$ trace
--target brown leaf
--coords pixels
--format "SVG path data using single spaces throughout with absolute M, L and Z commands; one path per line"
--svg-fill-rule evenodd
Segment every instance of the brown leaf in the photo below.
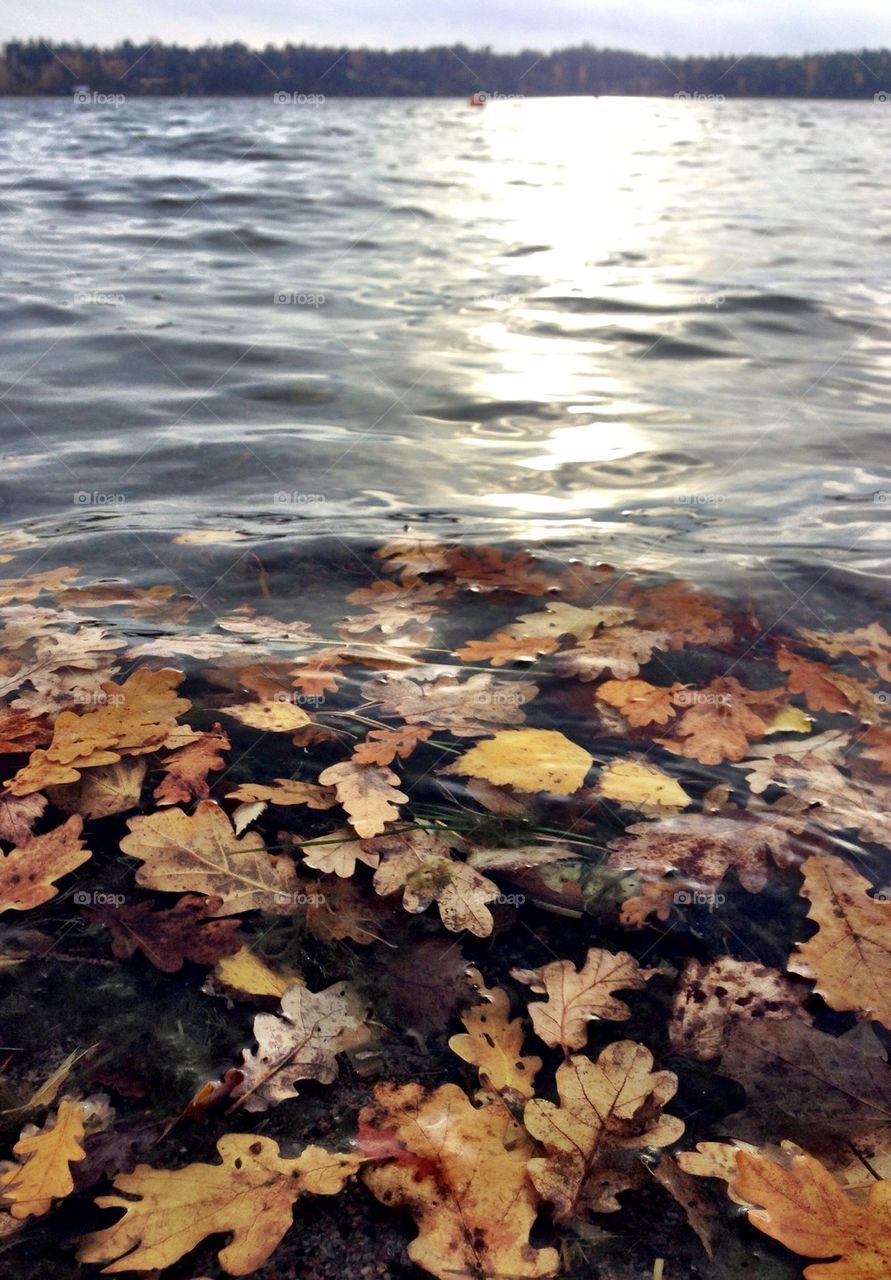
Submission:
M 425 741 L 431 736 L 432 730 L 413 726 L 405 726 L 397 729 L 379 729 L 369 731 L 364 742 L 357 744 L 353 752 L 353 760 L 359 765 L 388 765 L 397 757 L 407 759 L 421 742 Z
M 625 625 L 609 627 L 586 640 L 577 647 L 564 651 L 555 659 L 555 668 L 558 674 L 565 677 L 574 677 L 584 682 L 598 680 L 607 670 L 620 682 L 637 676 L 641 666 L 649 662 L 655 649 L 669 649 L 670 637 L 666 631 L 648 631 Z
M 99 819 L 130 810 L 138 805 L 147 767 L 146 757 L 128 757 L 115 764 L 106 765 L 85 771 L 77 782 L 47 788 L 48 795 L 55 806 L 66 813 L 76 812 L 88 819 Z
M 250 783 L 242 783 L 234 791 L 227 793 L 227 799 L 235 799 L 242 803 L 262 802 L 281 806 L 303 805 L 314 810 L 325 810 L 334 806 L 337 802 L 336 794 L 333 788 L 325 787 L 295 779 L 276 778 L 273 785 Z
M 399 817 L 398 805 L 408 801 L 408 796 L 397 788 L 400 777 L 387 767 L 359 765 L 350 760 L 330 766 L 318 776 L 321 784 L 335 786 L 339 803 L 344 807 L 357 834 L 364 838 L 375 836 L 384 830 L 387 822 Z
M 360 1113 L 360 1148 L 374 1160 L 390 1154 L 396 1159 L 364 1170 L 363 1179 L 374 1196 L 387 1206 L 409 1210 L 418 1225 L 418 1235 L 407 1248 L 410 1260 L 441 1280 L 454 1280 L 458 1277 L 509 1277 L 513 1280 L 549 1276 L 556 1272 L 560 1258 L 553 1248 L 534 1248 L 528 1240 L 537 1211 L 536 1197 L 526 1175 L 526 1163 L 533 1149 L 502 1102 L 475 1108 L 459 1087 L 449 1083 L 428 1094 L 420 1084 L 376 1085 L 373 1104 Z
M 815 1028 L 805 1006 L 807 985 L 752 961 L 738 961 L 725 956 L 706 964 L 690 959 L 679 974 L 669 1031 L 674 1052 L 693 1056 L 745 1088 L 746 1104 L 727 1125 L 737 1138 L 757 1143 L 773 1132 L 807 1144 L 850 1186 L 867 1185 L 872 1180 L 863 1159 L 883 1177 L 891 1176 L 891 1083 L 883 1045 L 871 1027 L 864 1023 L 837 1037 Z
M 501 551 L 492 547 L 451 547 L 445 554 L 447 571 L 458 581 L 482 592 L 488 592 L 501 589 L 532 596 L 540 596 L 552 590 L 554 585 L 546 573 L 538 567 L 538 561 L 529 553 L 521 551 L 506 559 Z
M 588 1022 L 603 1017 L 615 1021 L 625 1021 L 631 1016 L 628 1006 L 611 993 L 618 991 L 643 989 L 647 979 L 658 971 L 642 969 L 634 958 L 625 952 L 613 953 L 602 949 L 590 948 L 582 968 L 577 970 L 570 960 L 556 960 L 537 970 L 511 970 L 512 976 L 548 998 L 543 1002 L 531 1002 L 528 1007 L 536 1034 L 551 1047 L 561 1046 L 565 1050 L 582 1048 L 587 1040 Z
M 88 860 L 92 855 L 80 839 L 83 823 L 81 816 L 74 815 L 63 824 L 42 835 L 34 836 L 8 854 L 0 855 L 0 912 L 10 910 L 29 910 L 55 897 L 58 891 L 53 883 Z
M 689 887 L 706 891 L 715 889 L 731 867 L 736 868 L 741 885 L 752 894 L 761 891 L 767 882 L 771 860 L 780 866 L 796 865 L 803 855 L 802 845 L 796 839 L 806 826 L 806 819 L 797 816 L 765 810 L 759 813 L 741 814 L 733 819 L 701 814 L 674 815 L 656 823 L 646 822 L 629 825 L 624 835 L 610 842 L 609 866 L 625 871 L 634 869 L 646 880 L 662 880 L 669 871 L 680 873 L 676 888 Z
M 18 754 L 28 752 L 50 740 L 51 732 L 46 721 L 27 712 L 13 709 L 9 707 L 3 707 L 0 711 L 0 753 Z
M 789 963 L 790 971 L 815 981 L 815 989 L 833 1009 L 854 1011 L 859 1018 L 880 1020 L 886 1027 L 891 1027 L 891 902 L 869 896 L 872 885 L 840 858 L 833 856 L 814 856 L 805 863 L 802 893 L 810 902 L 809 918 L 819 925 L 818 933 L 807 941 L 798 943 Z
M 223 900 L 218 915 L 231 915 L 250 910 L 291 911 L 296 891 L 296 878 L 293 863 L 287 856 L 275 857 L 267 853 L 262 838 L 253 832 L 237 839 L 224 811 L 213 801 L 203 800 L 191 815 L 176 807 L 129 819 L 130 834 L 121 841 L 120 850 L 143 863 L 136 873 L 136 882 L 144 887 L 169 892 L 195 891 Z
M 154 797 L 161 804 L 188 803 L 195 799 L 206 799 L 209 794 L 208 773 L 222 769 L 226 763 L 221 753 L 230 749 L 230 740 L 217 722 L 210 732 L 201 734 L 199 738 L 169 755 L 160 762 L 166 774 L 154 791 Z
M 539 1194 L 552 1205 L 556 1218 L 566 1219 L 584 1211 L 608 1212 L 619 1210 L 616 1194 L 633 1184 L 633 1165 L 630 1170 L 627 1154 L 645 1147 L 666 1147 L 679 1139 L 685 1127 L 680 1120 L 660 1112 L 677 1090 L 677 1079 L 670 1071 L 652 1072 L 653 1059 L 648 1049 L 629 1040 L 608 1044 L 595 1062 L 581 1055 L 571 1057 L 557 1069 L 556 1083 L 561 1105 L 537 1098 L 527 1104 L 523 1119 L 528 1132 L 546 1148 L 546 1157 L 529 1160 L 529 1174 Z
M 500 681 L 488 673 L 477 673 L 462 682 L 452 675 L 416 674 L 410 677 L 401 673 L 365 682 L 360 689 L 364 700 L 380 704 L 383 715 L 399 717 L 410 724 L 423 724 L 435 730 L 446 730 L 456 736 L 482 736 L 503 725 L 522 723 L 525 719 L 523 707 L 538 695 L 538 686 L 526 682 Z
M 364 1007 L 356 992 L 346 982 L 338 982 L 319 992 L 311 992 L 303 984 L 294 984 L 281 998 L 281 1015 L 261 1013 L 254 1019 L 254 1035 L 258 1043 L 257 1051 L 243 1051 L 242 1080 L 233 1091 L 233 1097 L 246 1111 L 266 1111 L 269 1107 L 298 1095 L 295 1082 L 312 1079 L 324 1084 L 332 1083 L 337 1074 L 337 1053 L 366 1044 L 371 1036 L 366 1024 Z
M 818 711 L 875 714 L 876 706 L 873 696 L 865 686 L 853 678 L 835 670 L 824 663 L 804 658 L 781 645 L 777 652 L 777 665 L 781 671 L 788 673 L 788 688 L 792 693 L 804 695 L 808 709 Z
M 654 686 L 643 680 L 633 679 L 614 679 L 606 682 L 598 687 L 595 694 L 598 699 L 619 710 L 632 727 L 642 727 L 652 724 L 666 725 L 675 715 L 674 696 L 683 689 L 682 685 L 675 683 L 667 687 Z
M 669 632 L 671 650 L 676 650 L 688 645 L 724 645 L 732 639 L 732 629 L 723 620 L 723 609 L 718 601 L 714 600 L 688 583 L 671 582 L 661 586 L 646 588 L 631 594 L 630 603 L 636 608 L 638 624 L 643 628 Z
M 398 1018 L 398 1026 L 425 1036 L 442 1029 L 455 1013 L 461 1003 L 470 1001 L 471 990 L 466 971 L 467 965 L 456 939 L 448 937 L 428 938 L 399 949 L 386 963 L 386 989 L 388 998 Z
M 485 904 L 498 896 L 498 886 L 469 865 L 452 858 L 449 845 L 442 836 L 422 830 L 411 830 L 369 842 L 368 846 L 383 857 L 374 877 L 374 888 L 382 897 L 403 889 L 403 907 L 409 912 L 420 913 L 436 901 L 445 927 L 453 932 L 468 931 L 479 937 L 490 936 L 494 924 L 493 917 Z
M 179 971 L 186 960 L 209 966 L 215 965 L 221 958 L 236 953 L 244 942 L 237 920 L 210 919 L 222 905 L 221 899 L 189 894 L 182 897 L 171 909 L 155 910 L 152 902 L 142 902 L 131 905 L 94 907 L 82 911 L 86 918 L 109 929 L 113 938 L 112 953 L 120 959 L 130 958 L 139 949 L 155 967 L 168 974 Z
M 16 845 L 21 845 L 30 837 L 33 827 L 43 814 L 47 804 L 47 798 L 38 792 L 22 797 L 16 797 L 4 791 L 0 795 L 0 839 L 11 842 Z
M 144 754 L 159 748 L 177 727 L 176 717 L 190 707 L 189 701 L 176 696 L 174 691 L 184 678 L 183 673 L 168 669 L 157 671 L 139 667 L 123 684 L 103 684 L 106 702 L 83 715 L 64 710 L 56 719 L 51 743 L 46 749 L 33 752 L 29 762 L 6 786 L 14 795 L 27 795 L 47 785 L 75 782 L 84 768 L 117 763 L 123 756 Z
M 308 697 L 318 697 L 337 690 L 337 680 L 345 678 L 339 669 L 350 659 L 338 649 L 325 649 L 303 659 L 297 666 L 291 667 L 292 686 Z
M 500 631 L 485 639 L 468 641 L 461 647 L 454 650 L 456 656 L 471 664 L 489 660 L 493 667 L 500 667 L 516 661 L 535 662 L 539 656 L 553 652 L 558 646 L 558 641 L 551 637 L 542 637 L 534 638 L 512 635 L 504 631 Z
M 675 703 L 689 706 L 674 729 L 673 738 L 656 740 L 672 753 L 698 759 L 701 763 L 713 765 L 726 760 L 738 761 L 746 756 L 750 739 L 763 737 L 768 731 L 771 720 L 754 711 L 751 704 L 762 705 L 765 701 L 763 694 L 747 689 L 733 677 L 717 677 L 703 690 L 675 694 Z

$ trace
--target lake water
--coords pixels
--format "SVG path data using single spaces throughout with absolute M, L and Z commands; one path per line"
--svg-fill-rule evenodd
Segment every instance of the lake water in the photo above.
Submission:
M 120 105 L 0 100 L 2 399 L 2 518 L 37 535 L 43 564 L 73 561 L 91 573 L 160 581 L 172 532 L 218 525 L 244 532 L 273 562 L 311 555 L 306 535 L 364 546 L 409 522 L 472 541 L 514 537 L 751 591 L 802 594 L 829 627 L 857 601 L 870 616 L 886 579 L 891 483 L 886 437 L 891 345 L 888 299 L 891 106 L 873 103 L 589 99 L 496 101 L 477 111 L 458 101 L 341 101 L 278 105 L 269 100 L 129 100 Z M 175 566 L 193 592 L 206 588 L 222 566 L 202 560 Z
M 25 708 L 106 707 L 102 668 L 184 667 L 196 725 L 224 718 L 234 746 L 210 784 L 219 799 L 241 784 L 318 778 L 378 716 L 409 718 L 408 694 L 373 683 L 398 651 L 455 714 L 420 712 L 429 740 L 399 765 L 406 821 L 513 843 L 528 829 L 504 797 L 442 784 L 443 765 L 495 725 L 520 723 L 533 696 L 529 725 L 562 730 L 599 771 L 643 750 L 686 787 L 681 801 L 744 818 L 713 784 L 756 809 L 734 749 L 687 751 L 652 728 L 635 732 L 596 695 L 590 666 L 575 681 L 538 656 L 561 630 L 539 612 L 556 583 L 570 634 L 591 637 L 603 599 L 636 619 L 646 679 L 676 686 L 674 708 L 767 698 L 784 682 L 774 660 L 778 642 L 886 621 L 891 477 L 888 443 L 891 104 L 640 100 L 408 101 L 133 100 L 114 105 L 0 98 L 0 360 L 0 613 L 20 652 L 46 628 L 27 660 L 1 653 L 7 694 L 26 684 Z M 749 877 L 682 864 L 703 894 L 677 893 L 641 930 L 618 926 L 619 877 L 599 865 L 637 807 L 633 789 L 546 796 L 527 824 L 536 841 L 571 832 L 574 872 L 507 883 L 505 930 L 446 935 L 492 982 L 595 945 L 632 951 L 662 973 L 630 1022 L 598 1024 L 599 1043 L 625 1031 L 678 1073 L 688 1149 L 702 1137 L 753 1135 L 736 1113 L 761 1087 L 671 1050 L 666 1035 L 672 976 L 688 957 L 753 961 L 781 970 L 809 928 L 795 861 L 828 848 L 887 886 L 887 850 L 854 820 L 870 757 L 848 758 L 835 794 L 817 771 L 817 832 L 798 830 L 761 893 L 743 846 Z M 118 851 L 119 812 L 89 828 L 95 859 L 36 918 L 54 945 L 19 968 L 0 1006 L 24 1099 L 65 1053 L 102 1042 L 119 1121 L 62 1214 L 0 1246 L 31 1273 L 79 1278 L 70 1245 L 103 1169 L 118 1170 L 137 1116 L 133 1154 L 179 1166 L 187 1151 L 213 1161 L 212 1136 L 243 1120 L 179 1127 L 158 1157 L 145 1115 L 174 1120 L 196 1090 L 240 1061 L 254 1011 L 236 1001 L 206 1013 L 196 974 L 115 963 L 77 905 L 131 895 L 132 866 Z M 333 933 L 317 947 L 290 916 L 257 924 L 249 944 L 301 969 L 314 991 L 354 970 L 371 986 L 386 1038 L 381 1079 L 457 1079 L 441 1028 L 424 1035 L 392 996 L 437 963 L 401 948 L 436 919 L 384 906 L 364 879 L 374 933 Z M 796 1280 L 804 1263 L 753 1232 L 725 1231 L 712 1265 L 653 1179 L 611 1236 L 595 1227 L 589 1241 L 598 1276 L 650 1276 L 659 1257 L 674 1280 Z M 791 1102 L 753 1134 L 759 1141 L 824 1131 L 852 1102 L 844 1158 L 872 1132 L 887 1170 L 887 1103 L 861 1099 L 857 1082 L 880 1042 L 846 1041 L 852 1075 L 826 1034 L 827 1072 L 840 1072 L 823 1114 L 823 1066 L 776 1054 Z M 356 1274 L 401 1275 L 408 1228 L 374 1216 L 359 1188 L 346 1208 L 312 1209 L 271 1266 L 276 1274 L 338 1276 L 347 1243 Z M 261 1131 L 283 1141 L 349 1131 L 373 1081 L 344 1072 L 337 1092 L 264 1117 Z M 815 723 L 861 739 L 891 698 L 841 645 L 859 702 Z M 340 818 L 273 807 L 259 828 L 272 850 L 330 832 Z M 482 667 L 477 642 L 520 616 L 522 666 Z M 535 551 L 492 574 L 496 554 L 404 548 L 416 538 Z M 655 607 L 649 586 L 677 577 L 728 599 L 716 610 L 684 587 Z M 785 1046 L 767 1003 L 752 1011 L 753 1037 Z M 777 724 L 765 710 L 764 735 L 804 733 L 808 717 Z M 834 1036 L 854 1021 L 823 1009 L 821 1026 Z M 397 557 L 370 556 L 408 528 Z M 570 1275 L 593 1277 L 585 1246 Z M 88 592 L 58 591 L 77 569 Z M 208 1249 L 191 1266 L 218 1275 Z M 130 591 L 157 585 L 186 600 Z M 388 617 L 398 569 L 408 576 Z

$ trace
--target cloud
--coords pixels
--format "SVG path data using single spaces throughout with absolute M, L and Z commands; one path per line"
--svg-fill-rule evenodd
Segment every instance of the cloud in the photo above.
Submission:
M 770 0 L 673 0 L 671 5 L 659 0 L 559 0 L 545 4 L 535 0 L 454 0 L 434 13 L 414 0 L 328 0 L 314 8 L 298 0 L 255 0 L 247 7 L 242 0 L 157 0 L 149 7 L 140 0 L 94 0 L 73 5 L 70 0 L 13 0 L 4 7 L 0 39 L 42 37 L 59 42 L 74 40 L 105 44 L 128 37 L 138 42 L 153 39 L 190 44 L 241 40 L 256 47 L 268 43 L 301 42 L 340 45 L 390 47 L 461 42 L 472 47 L 489 44 L 497 49 L 548 48 L 584 42 L 656 53 L 797 53 L 824 49 L 878 47 L 887 42 L 887 0 L 789 0 L 783 5 Z

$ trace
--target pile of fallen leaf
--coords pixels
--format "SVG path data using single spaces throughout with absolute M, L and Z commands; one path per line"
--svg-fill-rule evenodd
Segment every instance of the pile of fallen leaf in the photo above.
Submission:
M 596 564 L 549 564 L 529 554 L 400 538 L 380 548 L 324 623 L 284 615 L 264 571 L 261 602 L 215 617 L 172 587 L 80 582 L 73 567 L 0 580 L 0 829 L 1 1137 L 0 1270 L 22 1276 L 41 1247 L 106 1272 L 158 1272 L 195 1251 L 205 1273 L 243 1275 L 262 1267 L 291 1230 L 298 1200 L 343 1195 L 356 1180 L 382 1207 L 414 1219 L 409 1259 L 436 1277 L 638 1276 L 612 1248 L 639 1196 L 690 1223 L 702 1264 L 642 1253 L 655 1276 L 767 1276 L 792 1250 L 809 1280 L 886 1280 L 891 1272 L 891 1094 L 886 1053 L 891 1025 L 891 716 L 891 635 L 876 622 L 843 632 L 793 631 L 682 582 L 646 580 Z M 347 1076 L 356 1105 L 323 1118 L 326 1093 Z M 52 988 L 67 993 L 44 1024 L 33 1001 Z M 101 1014 L 103 999 L 118 999 L 119 1032 Z M 423 1079 L 405 1078 L 402 1061 L 424 1062 Z M 188 1037 L 206 1009 L 207 1038 Z M 726 1261 L 735 1223 L 743 1248 Z

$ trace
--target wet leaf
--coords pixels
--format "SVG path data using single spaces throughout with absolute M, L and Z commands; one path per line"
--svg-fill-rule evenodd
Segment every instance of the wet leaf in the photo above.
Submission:
M 477 987 L 479 996 L 483 1002 L 467 1010 L 461 1017 L 467 1033 L 454 1035 L 448 1041 L 450 1049 L 462 1059 L 478 1068 L 483 1092 L 504 1097 L 513 1103 L 533 1097 L 535 1078 L 542 1065 L 541 1058 L 522 1056 L 523 1029 L 521 1019 L 510 1020 L 510 999 L 507 992 L 499 987 L 487 988 L 479 972 L 471 968 L 468 975 Z
M 549 792 L 553 794 L 570 794 L 582 786 L 593 761 L 589 753 L 558 731 L 546 729 L 502 730 L 492 738 L 479 743 L 439 772 L 444 775 L 473 776 L 497 785 L 508 785 L 524 792 Z
M 86 918 L 109 929 L 113 939 L 112 949 L 115 956 L 125 960 L 140 950 L 157 969 L 167 973 L 179 972 L 186 960 L 211 967 L 223 957 L 237 952 L 243 943 L 238 921 L 211 919 L 222 905 L 221 899 L 189 894 L 182 897 L 172 908 L 156 910 L 150 901 L 127 905 L 93 907 L 82 912 Z
M 818 933 L 806 942 L 799 942 L 789 962 L 790 971 L 815 981 L 815 989 L 833 1009 L 854 1011 L 860 1018 L 880 1020 L 886 1027 L 891 1027 L 891 902 L 868 896 L 873 885 L 840 858 L 832 856 L 814 856 L 805 865 L 802 893 L 810 902 L 809 918 L 819 924 Z
M 219 724 L 215 724 L 211 732 L 201 734 L 198 739 L 178 749 L 161 761 L 165 776 L 154 791 L 154 798 L 161 804 L 189 803 L 193 800 L 206 799 L 209 794 L 208 773 L 225 768 L 225 759 L 221 753 L 229 750 L 231 743 Z
M 54 882 L 89 860 L 91 852 L 80 838 L 83 825 L 82 817 L 74 815 L 63 824 L 42 835 L 34 836 L 8 854 L 0 855 L 0 912 L 11 910 L 29 910 L 55 897 L 58 891 Z
M 391 1162 L 364 1169 L 363 1180 L 375 1197 L 388 1206 L 405 1209 L 414 1217 L 419 1233 L 407 1249 L 412 1262 L 442 1280 L 473 1276 L 481 1279 L 553 1276 L 559 1264 L 556 1250 L 531 1246 L 529 1236 L 537 1211 L 537 1199 L 526 1173 L 526 1163 L 533 1149 L 501 1102 L 474 1108 L 463 1091 L 449 1083 L 428 1094 L 420 1084 L 376 1086 L 373 1103 L 360 1114 L 360 1148 L 374 1158 L 391 1155 Z
M 9 1212 L 13 1220 L 45 1215 L 55 1201 L 68 1196 L 74 1187 L 70 1164 L 84 1159 L 85 1152 L 81 1144 L 85 1134 L 83 1105 L 75 1101 L 62 1100 L 55 1116 L 39 1131 L 29 1125 L 13 1148 L 14 1153 L 23 1159 L 22 1163 L 13 1163 L 0 1170 L 0 1199 L 9 1205 Z
M 675 779 L 657 767 L 646 763 L 643 759 L 627 758 L 622 760 L 613 760 L 603 769 L 598 779 L 596 791 L 598 795 L 645 813 L 660 814 L 687 807 L 691 803 L 691 799 Z
M 786 1165 L 761 1154 L 742 1151 L 737 1154 L 737 1172 L 730 1189 L 736 1198 L 762 1207 L 748 1212 L 749 1221 L 760 1230 L 804 1257 L 838 1259 L 830 1262 L 808 1265 L 803 1273 L 807 1280 L 885 1280 L 891 1269 L 891 1233 L 887 1230 L 891 1209 L 891 1181 L 874 1182 L 866 1205 L 856 1204 L 815 1158 L 789 1145 Z
M 311 1079 L 329 1085 L 337 1076 L 337 1053 L 367 1044 L 372 1036 L 366 1023 L 364 1003 L 347 983 L 339 982 L 319 992 L 311 992 L 302 983 L 289 987 L 281 998 L 281 1015 L 261 1013 L 254 1019 L 254 1035 L 258 1043 L 257 1051 L 243 1051 L 242 1080 L 233 1091 L 233 1096 L 246 1111 L 258 1112 L 298 1095 L 295 1082 Z
M 645 1148 L 667 1147 L 681 1136 L 685 1125 L 678 1119 L 661 1113 L 677 1090 L 677 1078 L 668 1071 L 653 1072 L 653 1055 L 643 1046 L 627 1040 L 608 1045 L 595 1061 L 577 1054 L 558 1068 L 555 1079 L 560 1105 L 537 1097 L 527 1104 L 523 1119 L 528 1132 L 545 1147 L 546 1157 L 529 1160 L 529 1174 L 540 1196 L 552 1206 L 556 1219 L 565 1219 L 586 1211 L 607 1212 L 619 1210 L 616 1194 L 634 1183 L 625 1154 Z
M 296 893 L 296 877 L 293 864 L 289 858 L 269 855 L 260 836 L 253 832 L 237 838 L 225 813 L 214 801 L 204 800 L 191 815 L 178 808 L 170 808 L 128 820 L 130 832 L 121 842 L 121 850 L 144 864 L 136 871 L 136 882 L 144 887 L 169 892 L 197 892 L 222 900 L 217 915 L 229 915 L 252 910 L 290 910 Z
M 408 912 L 423 912 L 435 901 L 438 905 L 444 927 L 454 932 L 466 930 L 479 937 L 487 937 L 493 929 L 493 917 L 485 904 L 498 896 L 498 886 L 466 863 L 453 859 L 448 842 L 443 837 L 430 832 L 413 830 L 371 841 L 369 846 L 382 857 L 374 878 L 374 889 L 383 896 L 403 890 L 403 906 Z
M 398 805 L 408 801 L 408 796 L 398 788 L 399 776 L 387 767 L 358 765 L 350 759 L 331 766 L 318 775 L 321 784 L 335 787 L 338 801 L 346 811 L 357 834 L 364 838 L 375 836 L 385 829 L 386 823 L 399 817 Z
M 594 1019 L 627 1020 L 630 1016 L 629 1006 L 612 994 L 617 991 L 640 990 L 656 970 L 642 969 L 634 958 L 625 952 L 614 953 L 591 947 L 580 970 L 568 960 L 554 961 L 537 970 L 511 970 L 513 977 L 530 986 L 533 992 L 546 994 L 545 1002 L 534 1001 L 529 1004 L 529 1012 L 536 1034 L 551 1047 L 561 1047 L 565 1050 L 582 1048 L 587 1041 L 588 1023 Z
M 211 1235 L 224 1234 L 232 1237 L 217 1255 L 226 1274 L 243 1276 L 258 1268 L 271 1255 L 291 1226 L 293 1205 L 303 1194 L 336 1195 L 362 1164 L 362 1157 L 329 1152 L 310 1145 L 295 1159 L 282 1159 L 277 1143 L 266 1137 L 240 1133 L 224 1135 L 217 1143 L 221 1164 L 193 1163 L 180 1170 L 156 1169 L 144 1164 L 114 1180 L 118 1194 L 98 1197 L 99 1207 L 125 1209 L 125 1214 L 114 1225 L 81 1238 L 78 1259 L 87 1263 L 105 1263 L 104 1272 L 143 1271 L 170 1266 Z

